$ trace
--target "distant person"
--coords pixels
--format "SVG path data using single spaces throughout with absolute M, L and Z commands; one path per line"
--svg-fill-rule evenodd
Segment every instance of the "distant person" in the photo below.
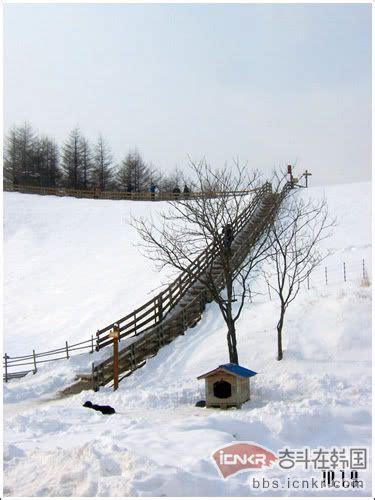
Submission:
M 155 196 L 156 188 L 155 184 L 151 183 L 150 187 L 151 199 L 151 200 L 155 200 Z
M 233 230 L 231 224 L 226 224 L 223 228 L 222 235 L 223 233 L 223 244 L 226 251 L 230 252 L 231 248 L 231 245 L 234 239 Z
M 173 190 L 174 195 L 175 199 L 179 198 L 179 196 L 181 192 L 180 188 L 177 185 Z

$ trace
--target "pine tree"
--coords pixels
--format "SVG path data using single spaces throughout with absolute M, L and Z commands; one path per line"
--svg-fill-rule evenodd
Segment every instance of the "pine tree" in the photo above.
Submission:
M 55 141 L 47 136 L 43 136 L 38 140 L 38 144 L 34 154 L 38 172 L 40 177 L 40 186 L 47 187 L 56 187 L 61 177 L 61 173 L 59 167 L 59 152 L 58 147 Z
M 19 159 L 21 171 L 21 175 L 23 176 L 25 181 L 31 178 L 35 172 L 33 164 L 33 156 L 35 144 L 37 139 L 33 130 L 31 126 L 28 122 L 25 122 L 23 126 L 17 129 L 17 143 L 19 150 Z
M 26 121 L 23 126 L 13 128 L 5 140 L 4 153 L 4 178 L 7 182 L 11 182 L 16 185 L 21 184 L 26 185 L 31 184 L 35 184 L 35 180 L 37 173 L 35 170 L 34 157 L 35 147 L 37 139 L 31 125 Z
M 123 191 L 130 192 L 131 190 L 130 181 L 126 159 L 124 159 L 118 169 L 115 176 L 116 187 L 121 191 Z
M 137 149 L 129 152 L 123 161 L 118 172 L 116 177 L 117 183 L 121 190 L 124 190 L 130 192 L 143 192 L 147 191 L 150 183 L 150 172 Z
M 19 177 L 20 171 L 18 160 L 17 135 L 17 131 L 15 127 L 14 127 L 5 138 L 4 144 L 3 169 L 3 177 L 4 183 L 8 183 L 16 185 L 19 181 Z
M 88 142 L 83 136 L 81 140 L 82 154 L 82 185 L 83 189 L 88 189 L 91 183 L 92 167 L 93 167 L 92 162 L 92 154 L 90 146 Z
M 94 182 L 100 189 L 102 191 L 108 190 L 112 188 L 114 182 L 113 165 L 113 161 L 111 152 L 109 147 L 106 143 L 102 136 L 100 135 L 97 142 L 94 155 L 93 162 L 93 178 Z
M 76 189 L 80 189 L 82 187 L 83 171 L 83 154 L 82 139 L 80 131 L 78 127 L 77 127 L 72 130 L 62 149 L 62 162 L 61 164 L 64 175 L 64 184 L 68 187 Z

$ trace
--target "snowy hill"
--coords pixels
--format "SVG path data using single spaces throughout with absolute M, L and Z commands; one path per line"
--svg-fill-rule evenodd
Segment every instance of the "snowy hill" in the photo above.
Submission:
M 193 404 L 204 397 L 204 388 L 197 376 L 227 361 L 225 329 L 216 305 L 209 305 L 200 324 L 163 349 L 141 369 L 123 381 L 115 394 L 106 388 L 95 394 L 89 391 L 62 400 L 54 399 L 56 389 L 64 387 L 81 368 L 90 366 L 92 356 L 84 355 L 47 365 L 37 373 L 4 385 L 4 430 L 4 494 L 12 496 L 34 495 L 38 496 L 213 495 L 221 496 L 278 495 L 370 495 L 370 472 L 361 472 L 367 488 L 357 491 L 251 491 L 249 478 L 259 473 L 245 472 L 222 481 L 210 457 L 217 448 L 233 441 L 252 441 L 277 452 L 281 448 L 370 446 L 371 430 L 371 287 L 361 287 L 362 258 L 370 272 L 371 244 L 371 187 L 369 183 L 300 190 L 296 196 L 326 197 L 330 210 L 337 218 L 334 236 L 324 244 L 334 253 L 327 260 L 328 284 L 318 271 L 310 289 L 303 290 L 287 315 L 285 330 L 285 360 L 276 362 L 276 327 L 278 302 L 263 294 L 247 304 L 238 325 L 239 363 L 259 373 L 252 381 L 252 399 L 239 410 L 196 409 Z M 66 340 L 83 340 L 98 328 L 122 315 L 149 298 L 148 293 L 168 278 L 160 275 L 132 244 L 137 237 L 127 224 L 130 211 L 137 215 L 162 208 L 162 204 L 67 199 L 5 193 L 5 244 L 5 347 L 11 354 L 28 354 L 33 347 L 42 350 L 62 346 Z M 100 404 L 111 404 L 118 413 L 108 418 L 80 406 L 88 399 Z M 270 470 L 265 475 L 282 478 L 286 473 Z M 349 273 L 347 283 L 342 278 L 343 261 Z M 312 476 L 307 471 L 299 470 L 299 477 Z M 17 339 L 11 334 L 17 326 Z
M 35 347 L 37 352 L 60 347 L 67 341 L 76 342 L 86 339 L 99 328 L 122 316 L 148 300 L 168 281 L 165 270 L 161 275 L 149 260 L 142 256 L 136 245 L 139 241 L 138 235 L 129 225 L 130 216 L 155 215 L 166 207 L 166 203 L 158 203 L 94 200 L 47 197 L 5 192 L 4 197 L 4 282 L 5 286 L 4 309 L 5 351 L 12 355 L 30 354 Z M 326 197 L 331 213 L 337 217 L 337 225 L 334 238 L 327 240 L 326 246 L 335 254 L 326 261 L 333 274 L 337 273 L 343 262 L 347 261 L 348 273 L 352 268 L 360 276 L 361 259 L 365 259 L 367 267 L 371 266 L 371 183 L 359 183 L 297 191 L 297 195 L 315 198 Z M 17 337 L 6 333 L 14 330 L 18 332 Z

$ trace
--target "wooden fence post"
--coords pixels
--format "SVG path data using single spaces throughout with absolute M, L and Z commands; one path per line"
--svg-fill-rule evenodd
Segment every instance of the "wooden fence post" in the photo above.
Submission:
M 307 276 L 307 287 L 309 291 L 310 287 L 309 274 Z
M 362 268 L 363 280 L 367 279 L 366 278 L 365 264 L 365 260 L 363 258 L 362 260 Z
M 69 359 L 69 354 L 68 341 L 66 341 L 66 351 L 67 359 Z
M 99 330 L 97 330 L 96 335 L 96 351 L 99 351 L 100 349 L 100 344 L 99 339 L 100 333 L 99 335 Z
M 344 261 L 343 265 L 344 277 L 344 282 L 346 282 L 346 264 Z
M 8 356 L 5 352 L 4 356 L 5 366 L 5 382 L 9 381 L 8 380 L 8 369 L 7 362 Z
M 94 348 L 93 335 L 91 335 L 91 352 L 89 353 L 93 353 L 94 352 Z
M 95 369 L 94 362 L 92 362 L 92 388 L 96 393 L 97 389 L 95 381 Z
M 161 323 L 158 327 L 158 333 L 159 347 L 160 347 L 164 345 L 164 339 L 163 326 Z
M 119 362 L 118 343 L 120 331 L 120 328 L 118 324 L 114 324 L 113 329 L 109 334 L 109 336 L 113 338 L 113 375 L 114 383 L 113 387 L 115 392 L 118 388 L 119 378 Z
M 135 370 L 136 366 L 135 355 L 135 348 L 134 344 L 135 343 L 131 344 L 130 359 L 131 370 Z
M 158 310 L 158 318 L 159 322 L 161 322 L 163 317 L 163 297 L 161 292 L 158 297 L 158 306 L 157 304 Z
M 38 373 L 37 372 L 37 368 L 36 357 L 35 350 L 33 350 L 33 354 L 34 368 L 34 374 Z
M 327 271 L 327 267 L 325 267 L 325 280 L 326 286 L 328 283 L 328 278 Z

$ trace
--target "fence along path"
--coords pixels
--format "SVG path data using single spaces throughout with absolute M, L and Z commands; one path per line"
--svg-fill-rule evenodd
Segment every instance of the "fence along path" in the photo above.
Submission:
M 3 372 L 3 380 L 7 382 L 12 379 L 17 378 L 22 378 L 31 372 L 35 374 L 38 369 L 38 364 L 65 359 L 69 359 L 73 352 L 75 355 L 77 351 L 84 351 L 93 353 L 95 349 L 94 335 L 90 339 L 70 345 L 66 341 L 64 347 L 40 353 L 36 353 L 33 349 L 33 354 L 24 356 L 10 356 L 5 353 L 4 355 Z M 20 366 L 23 369 L 19 370 Z
M 145 364 L 146 359 L 155 356 L 161 347 L 169 343 L 179 335 L 183 335 L 187 328 L 195 326 L 200 319 L 206 304 L 212 300 L 209 292 L 199 278 L 209 269 L 215 277 L 218 285 L 223 284 L 223 272 L 219 263 L 215 261 L 216 251 L 215 245 L 211 244 L 178 277 L 171 285 L 140 308 L 100 330 L 97 333 L 97 350 L 112 344 L 112 339 L 108 334 L 115 325 L 119 325 L 120 339 L 124 339 L 124 344 L 119 352 L 119 371 L 123 374 L 122 378 L 126 377 Z M 270 183 L 265 183 L 256 193 L 251 202 L 239 216 L 233 225 L 234 240 L 232 244 L 232 261 L 237 268 L 275 215 L 282 200 L 289 186 L 285 186 L 281 193 L 273 193 Z M 113 378 L 113 359 L 112 355 L 105 360 L 93 366 L 91 377 L 94 390 L 111 382 Z
M 219 196 L 221 192 L 208 192 L 200 193 L 198 192 L 180 193 L 161 191 L 153 193 L 149 192 L 106 191 L 101 191 L 97 189 L 78 189 L 58 187 L 51 187 L 16 185 L 5 183 L 3 187 L 4 191 L 17 192 L 25 194 L 52 195 L 51 196 L 97 199 L 118 200 L 143 201 L 170 201 L 189 198 L 193 198 L 212 197 Z M 235 191 L 233 194 L 244 194 L 251 193 L 253 190 L 247 191 Z
M 115 325 L 120 326 L 120 340 L 124 339 L 124 346 L 119 353 L 120 373 L 125 371 L 125 377 L 144 365 L 146 359 L 155 355 L 162 346 L 170 342 L 198 322 L 207 302 L 212 300 L 204 286 L 199 281 L 199 276 L 212 265 L 215 269 L 215 249 L 212 243 L 163 291 L 134 311 L 98 331 L 96 335 L 96 352 L 112 343 L 112 339 L 108 334 Z M 287 184 L 281 193 L 272 193 L 271 183 L 266 183 L 256 191 L 250 203 L 237 218 L 233 225 L 234 240 L 232 244 L 233 260 L 235 266 L 240 264 L 265 228 L 274 217 L 279 205 L 287 190 Z M 32 355 L 16 357 L 4 356 L 4 381 L 23 376 L 30 372 L 36 373 L 38 363 L 68 358 L 71 351 L 84 350 L 92 353 L 94 349 L 93 336 L 91 339 L 75 344 L 58 349 L 36 354 L 34 350 Z M 85 381 L 95 390 L 111 381 L 113 374 L 113 360 L 111 356 L 104 361 L 93 366 L 91 374 L 79 375 Z M 216 265 L 215 273 L 219 283 L 222 277 L 220 266 Z M 9 369 L 28 366 L 28 368 L 20 371 L 9 371 Z

